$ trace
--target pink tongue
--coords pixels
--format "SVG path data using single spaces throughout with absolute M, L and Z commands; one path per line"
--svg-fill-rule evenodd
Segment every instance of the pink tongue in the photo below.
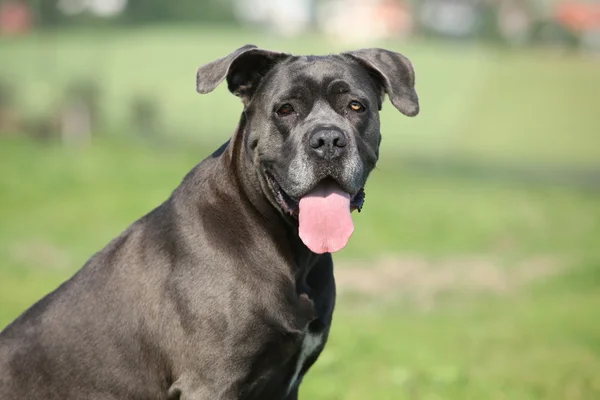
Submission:
M 313 191 L 302 197 L 299 203 L 299 236 L 306 246 L 312 251 L 317 254 L 337 252 L 346 246 L 354 229 L 350 207 L 350 195 L 342 190 L 334 182 L 325 182 L 318 185 Z

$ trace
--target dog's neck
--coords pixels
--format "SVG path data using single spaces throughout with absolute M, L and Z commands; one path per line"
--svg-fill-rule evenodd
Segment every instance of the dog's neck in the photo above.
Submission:
M 282 217 L 278 210 L 273 207 L 263 193 L 258 175 L 253 164 L 252 156 L 249 153 L 246 142 L 246 133 L 247 123 L 245 113 L 242 113 L 238 126 L 236 130 L 219 160 L 221 170 L 225 172 L 229 172 L 229 177 L 232 181 L 232 187 L 237 188 L 239 192 L 253 209 L 267 222 L 274 224 L 279 223 Z
M 233 136 L 222 153 L 219 157 L 217 174 L 221 176 L 217 179 L 228 179 L 232 185 L 230 187 L 237 188 L 240 206 L 245 208 L 247 213 L 253 216 L 254 222 L 264 226 L 266 232 L 271 232 L 275 244 L 282 249 L 282 254 L 293 254 L 294 259 L 292 260 L 298 269 L 297 273 L 306 274 L 317 261 L 320 256 L 309 250 L 299 238 L 297 221 L 283 214 L 271 204 L 264 194 L 252 157 L 247 147 L 245 130 L 247 126 L 245 114 L 243 112 L 238 126 Z

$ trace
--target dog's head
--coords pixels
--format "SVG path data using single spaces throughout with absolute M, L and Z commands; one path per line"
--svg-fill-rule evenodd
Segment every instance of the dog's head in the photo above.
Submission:
M 344 247 L 353 229 L 350 212 L 361 208 L 364 197 L 363 188 L 369 174 L 376 165 L 381 138 L 379 112 L 386 93 L 395 107 L 406 116 L 415 116 L 419 111 L 418 97 L 416 93 L 414 71 L 409 60 L 400 54 L 386 50 L 373 48 L 326 56 L 300 56 L 265 50 L 252 45 L 247 45 L 220 59 L 201 67 L 197 74 L 197 92 L 209 93 L 226 79 L 229 90 L 244 100 L 246 124 L 244 140 L 245 150 L 251 155 L 265 197 L 283 213 L 299 219 L 299 234 L 306 245 L 316 253 L 332 252 Z

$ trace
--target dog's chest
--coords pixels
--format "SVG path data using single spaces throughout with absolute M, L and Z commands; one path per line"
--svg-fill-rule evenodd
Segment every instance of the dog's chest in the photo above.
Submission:
M 307 363 L 316 356 L 316 354 L 322 346 L 324 333 L 322 332 L 311 332 L 307 327 L 306 333 L 301 344 L 299 352 L 293 367 L 293 372 L 287 389 L 287 393 L 291 392 L 301 380 Z

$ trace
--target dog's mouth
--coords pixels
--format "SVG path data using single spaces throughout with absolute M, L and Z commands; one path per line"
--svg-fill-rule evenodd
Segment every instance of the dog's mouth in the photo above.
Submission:
M 293 217 L 298 218 L 299 214 L 299 208 L 300 200 L 292 196 L 288 195 L 271 172 L 265 170 L 265 176 L 267 177 L 267 181 L 274 196 L 276 201 L 285 213 Z M 360 213 L 364 205 L 365 195 L 364 186 L 359 191 L 350 197 L 350 212 L 357 211 Z M 330 177 L 326 179 L 320 182 L 320 183 L 326 180 L 331 181 Z
M 284 212 L 298 220 L 300 238 L 309 249 L 318 254 L 336 252 L 346 246 L 354 228 L 351 216 L 352 211 L 362 209 L 365 197 L 364 188 L 352 195 L 344 191 L 336 181 L 330 178 L 324 179 L 317 183 L 313 188 L 298 199 L 285 192 L 272 173 L 266 172 L 267 181 L 276 201 Z

